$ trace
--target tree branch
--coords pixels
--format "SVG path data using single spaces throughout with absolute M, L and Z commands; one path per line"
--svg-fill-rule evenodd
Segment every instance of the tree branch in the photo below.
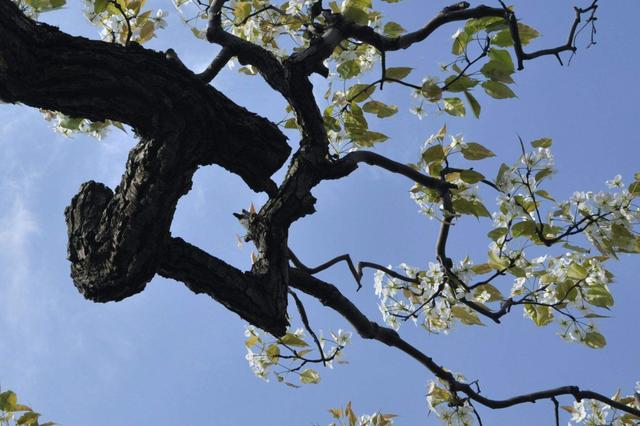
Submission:
M 365 163 L 371 165 L 380 167 L 393 173 L 400 174 L 425 187 L 439 191 L 445 190 L 449 188 L 457 188 L 454 184 L 447 183 L 440 180 L 423 174 L 411 167 L 395 161 L 371 151 L 354 151 L 346 155 L 329 167 L 326 173 L 326 178 L 331 179 L 336 179 L 344 177 L 348 175 L 357 169 L 359 163 Z
M 197 75 L 198 78 L 207 83 L 211 82 L 217 75 L 221 70 L 229 61 L 233 56 L 233 52 L 231 48 L 223 47 L 222 49 L 206 69 Z
M 524 61 L 534 59 L 542 56 L 551 55 L 556 56 L 562 65 L 559 54 L 566 51 L 576 52 L 577 48 L 575 45 L 576 31 L 581 21 L 582 15 L 591 12 L 591 15 L 588 22 L 594 21 L 596 12 L 598 7 L 598 0 L 593 0 L 592 4 L 588 7 L 583 9 L 575 7 L 576 17 L 570 29 L 567 42 L 563 45 L 553 48 L 543 49 L 529 53 L 524 52 L 522 46 L 515 13 L 506 7 L 504 9 L 514 43 L 514 48 L 518 63 L 518 69 L 521 70 L 524 68 Z
M 630 407 L 596 392 L 581 389 L 576 386 L 567 386 L 524 394 L 505 399 L 493 399 L 485 397 L 472 388 L 470 384 L 457 381 L 453 374 L 438 364 L 431 358 L 401 338 L 397 332 L 389 328 L 381 326 L 370 320 L 349 300 L 333 285 L 320 280 L 299 270 L 291 269 L 290 274 L 292 287 L 296 288 L 316 298 L 324 305 L 338 312 L 353 325 L 356 330 L 363 338 L 377 340 L 387 345 L 398 349 L 413 358 L 424 366 L 438 378 L 448 383 L 451 391 L 464 393 L 472 400 L 490 408 L 497 409 L 506 408 L 525 403 L 532 403 L 539 400 L 550 399 L 565 395 L 571 396 L 577 401 L 584 399 L 593 399 L 630 414 L 640 417 L 640 410 Z
M 221 17 L 222 8 L 228 0 L 215 0 L 211 5 L 208 12 L 209 18 L 206 34 L 207 40 L 212 43 L 216 43 L 225 48 L 227 48 L 231 56 L 237 56 L 240 63 L 254 66 L 272 88 L 282 94 L 283 96 L 288 97 L 289 89 L 285 76 L 285 71 L 281 63 L 275 56 L 265 49 L 255 44 L 242 39 L 225 31 L 222 26 Z

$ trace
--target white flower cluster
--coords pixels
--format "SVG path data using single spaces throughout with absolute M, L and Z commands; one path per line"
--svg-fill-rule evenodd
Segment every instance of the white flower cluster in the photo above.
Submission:
M 636 417 L 613 408 L 608 405 L 598 401 L 589 399 L 574 402 L 572 406 L 563 406 L 562 408 L 571 414 L 571 419 L 567 426 L 573 426 L 572 422 L 586 426 L 599 426 L 603 425 L 618 426 L 626 426 L 638 424 Z M 614 400 L 633 408 L 640 409 L 640 397 L 633 395 L 622 397 L 619 390 L 612 398 Z M 640 395 L 640 382 L 636 382 L 636 395 Z
M 269 382 L 270 373 L 279 381 L 293 387 L 299 386 L 285 380 L 285 375 L 296 374 L 302 384 L 317 383 L 321 380 L 316 370 L 308 368 L 303 370 L 302 366 L 309 363 L 318 363 L 332 369 L 334 363 L 342 364 L 346 362 L 342 358 L 343 348 L 350 343 L 352 333 L 341 330 L 330 333 L 330 337 L 323 337 L 321 332 L 319 340 L 325 359 L 323 360 L 320 353 L 312 348 L 305 338 L 304 330 L 300 328 L 293 331 L 289 331 L 279 339 L 275 339 L 253 326 L 248 325 L 245 330 L 245 346 L 247 350 L 245 357 L 251 369 L 257 377 Z
M 513 166 L 502 165 L 493 184 L 498 191 L 497 210 L 491 214 L 494 228 L 489 234 L 491 240 L 487 263 L 474 266 L 468 258 L 452 271 L 460 281 L 473 286 L 473 277 L 491 273 L 496 278 L 508 274 L 513 276 L 509 297 L 518 305 L 524 305 L 524 314 L 540 327 L 555 322 L 560 326 L 559 336 L 568 341 L 582 343 L 593 348 L 602 348 L 607 343 L 596 327 L 595 320 L 604 316 L 596 312 L 598 308 L 608 309 L 615 303 L 608 287 L 614 277 L 602 264 L 619 252 L 640 253 L 640 239 L 638 232 L 640 209 L 633 203 L 640 192 L 640 173 L 635 175 L 635 182 L 627 189 L 619 175 L 607 182 L 610 192 L 576 192 L 567 202 L 557 202 L 541 186 L 545 179 L 554 173 L 555 167 L 549 138 L 532 141 L 533 151 L 524 153 Z M 381 306 L 386 322 L 398 328 L 400 319 L 415 318 L 411 313 L 421 313 L 432 317 L 424 326 L 431 331 L 447 331 L 453 315 L 465 324 L 477 324 L 474 311 L 461 310 L 461 298 L 483 304 L 503 303 L 506 299 L 492 283 L 476 284 L 467 295 L 456 285 L 456 295 L 447 286 L 438 299 L 429 299 L 437 290 L 432 283 L 415 285 L 389 277 L 383 286 L 385 274 L 379 273 L 375 282 L 382 300 Z M 469 160 L 490 155 L 475 143 L 466 143 L 461 136 L 455 136 L 446 144 L 446 127 L 426 140 L 418 166 L 431 176 L 438 176 L 441 170 L 451 162 L 451 156 L 459 152 Z M 478 189 L 482 175 L 472 170 L 450 169 L 446 179 L 459 187 L 451 193 L 456 214 L 484 215 Z M 411 191 L 412 197 L 428 217 L 442 220 L 444 215 L 441 197 L 436 191 L 416 185 Z M 525 253 L 533 245 L 549 245 L 562 244 L 568 251 L 558 256 L 549 255 L 528 259 Z M 600 256 L 591 255 L 589 250 L 569 243 L 569 239 L 580 239 L 580 233 L 598 249 Z M 414 271 L 409 277 L 421 277 L 422 272 Z
M 468 401 L 464 401 L 456 400 L 456 397 L 450 392 L 448 384 L 444 382 L 430 381 L 427 394 L 427 403 L 429 410 L 435 413 L 445 426 L 472 426 L 475 422 L 474 412 Z M 466 382 L 464 376 L 457 374 L 453 374 L 457 381 L 464 383 Z
M 473 298 L 473 296 L 461 294 L 452 294 L 450 287 L 445 284 L 445 273 L 439 264 L 430 262 L 428 268 L 423 271 L 405 264 L 400 265 L 408 281 L 391 276 L 382 271 L 376 271 L 374 282 L 375 293 L 379 298 L 379 309 L 386 324 L 397 330 L 404 321 L 410 319 L 430 332 L 447 334 L 452 328 L 456 320 L 466 324 L 481 324 L 474 312 L 469 308 L 459 303 L 459 299 L 466 297 Z M 463 275 L 470 265 L 470 259 L 465 259 L 461 264 L 460 268 L 454 268 L 454 273 L 459 272 Z M 480 299 L 486 296 L 480 292 Z
M 312 1 L 310 0 L 288 0 L 288 5 L 286 9 L 286 13 L 289 15 L 294 15 L 303 12 L 303 9 L 308 7 L 311 6 Z

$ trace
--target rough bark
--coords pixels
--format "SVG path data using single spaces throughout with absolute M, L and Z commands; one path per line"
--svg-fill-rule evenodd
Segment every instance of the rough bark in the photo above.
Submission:
M 155 274 L 170 238 L 169 230 L 178 200 L 190 189 L 193 174 L 199 166 L 217 164 L 241 176 L 253 190 L 273 192 L 276 186 L 269 177 L 284 164 L 290 152 L 284 136 L 275 125 L 237 105 L 182 66 L 160 54 L 135 45 L 122 46 L 70 36 L 49 25 L 36 23 L 23 16 L 10 0 L 0 0 L 0 97 L 4 102 L 21 103 L 94 120 L 111 119 L 132 125 L 141 140 L 130 153 L 122 181 L 114 191 L 97 182 L 85 182 L 65 212 L 69 231 L 69 255 L 74 283 L 86 298 L 101 302 L 123 299 L 142 290 Z M 264 314 L 270 324 L 264 328 L 281 335 L 286 324 L 286 305 L 268 310 L 269 301 L 275 307 L 274 297 L 259 288 L 249 291 L 262 306 L 253 317 Z M 254 279 L 254 286 L 261 287 L 260 282 Z

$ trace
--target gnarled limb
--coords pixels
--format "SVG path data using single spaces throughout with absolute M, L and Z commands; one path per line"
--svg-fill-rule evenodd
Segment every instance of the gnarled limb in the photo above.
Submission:
M 197 165 L 217 164 L 242 177 L 252 189 L 259 191 L 270 185 L 270 176 L 283 165 L 290 151 L 285 138 L 275 125 L 239 106 L 212 87 L 206 85 L 178 63 L 167 59 L 165 55 L 134 45 L 124 46 L 67 35 L 56 28 L 42 23 L 37 24 L 23 15 L 15 4 L 9 0 L 0 0 L 0 92 L 0 100 L 10 103 L 20 102 L 33 107 L 57 111 L 73 117 L 82 117 L 97 121 L 109 119 L 131 125 L 143 138 L 152 139 L 171 130 L 178 133 L 189 127 L 192 139 L 185 147 L 196 160 Z
M 67 35 L 45 24 L 37 24 L 25 17 L 10 0 L 0 0 L 0 98 L 6 102 L 19 102 L 94 120 L 111 119 L 130 124 L 141 137 L 141 141 L 131 152 L 122 182 L 114 193 L 103 185 L 93 182 L 85 183 L 66 212 L 70 238 L 69 255 L 75 284 L 86 297 L 96 301 L 118 300 L 141 291 L 156 272 L 162 251 L 168 240 L 171 221 L 179 198 L 190 189 L 192 175 L 200 165 L 218 164 L 239 175 L 255 190 L 265 190 L 272 193 L 275 189 L 270 177 L 284 163 L 290 151 L 284 136 L 272 123 L 238 106 L 176 62 L 161 54 L 133 45 L 125 47 Z M 284 330 L 285 312 L 281 308 L 278 314 L 264 315 L 278 327 L 266 325 L 276 333 Z M 259 296 L 267 301 L 269 292 Z

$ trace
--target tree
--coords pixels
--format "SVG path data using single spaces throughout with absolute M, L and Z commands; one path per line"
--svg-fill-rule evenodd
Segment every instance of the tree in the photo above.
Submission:
M 14 2 L 0 1 L 0 29 L 4 41 L 0 49 L 0 99 L 41 108 L 61 131 L 102 133 L 109 126 L 129 125 L 141 140 L 131 152 L 123 179 L 115 191 L 95 181 L 84 184 L 66 211 L 73 282 L 84 297 L 98 302 L 119 301 L 142 291 L 155 274 L 182 282 L 193 292 L 207 294 L 273 338 L 250 326 L 246 334 L 250 362 L 257 375 L 296 385 L 286 375 L 297 375 L 302 383 L 318 383 L 320 374 L 309 366 L 339 360 L 350 337 L 339 331 L 324 339 L 313 331 L 298 291 L 312 297 L 343 316 L 363 338 L 376 340 L 409 355 L 437 377 L 429 386 L 427 401 L 439 417 L 452 424 L 471 422 L 478 406 L 500 409 L 545 399 L 553 402 L 558 423 L 560 397 L 572 397 L 576 404 L 566 407 L 574 419 L 585 420 L 585 401 L 590 401 L 588 422 L 608 413 L 619 424 L 634 424 L 640 412 L 633 395 L 609 397 L 571 385 L 502 399 L 489 398 L 477 385 L 450 371 L 404 340 L 396 330 L 404 320 L 416 320 L 430 332 L 447 332 L 454 324 L 479 325 L 483 319 L 497 323 L 522 304 L 525 314 L 539 327 L 558 321 L 563 338 L 600 349 L 606 342 L 596 323 L 613 304 L 605 261 L 640 250 L 637 234 L 639 175 L 626 187 L 618 177 L 609 182 L 613 193 L 577 194 L 568 201 L 556 201 L 544 185 L 553 171 L 550 138 L 521 141 L 522 154 L 514 165 L 502 164 L 494 180 L 476 170 L 473 162 L 496 156 L 488 147 L 447 134 L 446 126 L 428 140 L 416 165 L 405 165 L 367 149 L 387 139 L 385 134 L 369 129 L 369 119 L 393 117 L 399 108 L 373 98 L 391 84 L 410 87 L 418 102 L 412 111 L 420 117 L 431 107 L 452 116 L 481 115 L 478 91 L 497 99 L 513 98 L 513 73 L 535 58 L 575 53 L 577 35 L 586 33 L 587 43 L 594 43 L 597 2 L 578 9 L 565 45 L 531 51 L 526 47 L 539 33 L 518 20 L 510 7 L 470 6 L 466 1 L 446 7 L 421 29 L 407 33 L 400 24 L 385 20 L 369 1 L 345 0 L 342 4 L 300 1 L 277 5 L 264 1 L 178 2 L 194 34 L 222 48 L 204 72 L 196 74 L 187 68 L 174 51 L 159 53 L 140 47 L 164 26 L 163 14 L 145 10 L 142 1 L 87 1 L 86 14 L 102 29 L 103 42 L 73 37 L 24 17 L 63 6 L 63 2 Z M 373 262 L 354 263 L 349 255 L 339 256 L 316 267 L 307 267 L 287 245 L 291 224 L 315 211 L 312 190 L 323 181 L 344 179 L 365 163 L 404 176 L 416 183 L 410 192 L 424 214 L 441 222 L 435 258 L 425 269 L 403 265 L 399 271 Z M 216 164 L 240 176 L 251 189 L 268 194 L 266 204 L 236 214 L 257 250 L 251 270 L 245 273 L 168 232 L 179 198 L 188 192 L 196 168 Z M 239 106 L 208 85 L 232 58 L 237 58 L 246 74 L 258 74 L 287 101 L 289 115 L 281 127 L 299 131 L 300 144 L 287 166 L 286 177 L 277 185 L 271 176 L 287 162 L 291 149 L 281 128 Z M 453 61 L 443 68 L 443 77 L 410 84 L 411 68 L 387 62 L 389 52 L 416 47 L 436 30 L 453 21 L 465 26 L 453 36 Z M 487 261 L 452 260 L 447 251 L 448 236 L 455 223 L 491 215 L 482 200 L 486 187 L 499 195 Z M 376 270 L 376 289 L 387 328 L 372 321 L 338 287 L 314 276 L 339 262 L 345 262 L 359 288 L 365 268 Z M 318 75 L 330 81 L 322 112 L 310 79 Z M 290 328 L 295 314 L 302 329 Z M 597 255 L 582 246 L 591 243 Z

